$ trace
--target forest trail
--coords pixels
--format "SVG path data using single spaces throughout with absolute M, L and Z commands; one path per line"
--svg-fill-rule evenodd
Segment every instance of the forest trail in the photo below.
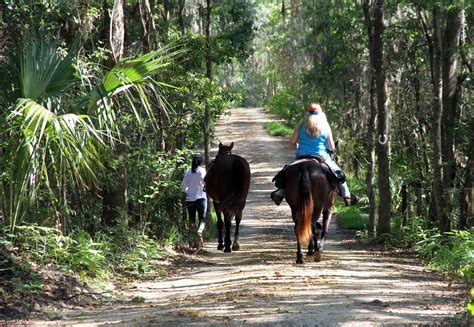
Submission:
M 206 243 L 203 250 L 192 256 L 172 274 L 163 279 L 135 284 L 126 291 L 127 295 L 145 297 L 145 303 L 103 307 L 95 311 L 74 311 L 62 314 L 64 320 L 48 322 L 55 325 L 89 325 L 112 324 L 135 326 L 140 325 L 200 325 L 205 326 L 214 325 L 323 326 L 409 324 L 449 323 L 456 313 L 463 310 L 462 288 L 456 286 L 448 288 L 448 279 L 432 273 L 411 257 L 390 256 L 358 249 L 349 245 L 352 234 L 337 229 L 333 219 L 322 263 L 316 263 L 308 258 L 303 266 L 295 264 L 296 242 L 289 208 L 285 201 L 281 206 L 275 206 L 268 196 L 274 188 L 271 179 L 282 166 L 292 161 L 294 152 L 287 139 L 268 136 L 263 127 L 265 122 L 276 119 L 259 108 L 236 108 L 218 122 L 215 138 L 226 144 L 234 142 L 233 153 L 246 157 L 251 166 L 252 182 L 241 226 L 241 250 L 229 254 L 218 251 L 216 241 Z M 213 147 L 211 157 L 217 152 Z M 47 323 L 36 321 L 38 325 Z

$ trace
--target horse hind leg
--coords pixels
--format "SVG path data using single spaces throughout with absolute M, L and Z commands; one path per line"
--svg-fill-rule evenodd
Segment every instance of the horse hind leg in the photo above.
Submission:
M 320 247 L 320 249 L 321 253 L 324 249 L 324 247 L 327 236 L 329 225 L 332 217 L 332 213 L 331 210 L 325 210 L 323 213 L 323 225 L 321 238 Z
M 227 215 L 228 214 L 224 214 L 225 229 L 226 229 L 225 233 L 224 244 L 224 252 L 228 253 L 232 252 L 231 247 L 231 240 L 230 235 L 231 225 L 231 221 L 232 217 Z
M 308 243 L 308 249 L 307 256 L 311 256 L 315 254 L 315 250 L 317 245 L 317 241 L 319 233 L 319 229 L 321 229 L 321 226 L 319 222 L 318 223 L 316 218 L 316 221 L 313 221 L 312 226 L 312 237 Z
M 222 213 L 218 205 L 214 202 L 214 205 L 216 213 L 217 219 L 218 239 L 218 243 L 217 250 L 223 250 L 224 248 L 223 235 L 222 235 L 224 224 L 222 217 Z
M 297 238 L 297 253 L 296 263 L 299 264 L 304 264 L 304 260 L 302 252 L 301 247 L 300 241 L 299 241 L 296 229 L 296 223 L 295 225 L 295 234 Z
M 332 215 L 330 211 L 331 210 L 327 210 L 323 211 L 323 227 L 319 224 L 318 224 L 321 231 L 321 239 L 319 247 L 317 247 L 317 251 L 314 258 L 315 262 L 321 262 L 322 260 L 322 255 L 324 248 L 325 242 L 327 235 L 330 220 Z
M 308 250 L 306 254 L 308 256 L 314 255 L 315 249 L 315 245 L 314 245 L 315 243 L 312 237 L 308 243 Z M 313 231 L 313 235 L 315 235 L 314 229 Z
M 322 251 L 320 247 L 319 245 L 318 247 L 317 241 L 319 237 L 320 231 L 322 228 L 321 224 L 319 223 L 318 222 L 316 228 L 316 232 L 314 235 L 315 248 L 314 257 L 314 261 L 317 262 L 321 262 L 322 260 Z
M 232 249 L 233 251 L 237 251 L 240 250 L 239 235 L 239 228 L 242 216 L 242 211 L 241 211 L 237 213 L 235 217 L 236 223 L 234 238 L 234 241 L 232 245 Z

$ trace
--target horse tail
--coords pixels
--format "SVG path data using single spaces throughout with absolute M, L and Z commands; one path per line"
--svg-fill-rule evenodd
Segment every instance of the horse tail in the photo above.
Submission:
M 232 218 L 240 211 L 245 207 L 246 198 L 249 187 L 249 180 L 246 173 L 247 170 L 245 165 L 241 160 L 235 159 L 232 164 L 232 181 L 231 190 L 227 197 L 221 202 L 221 206 L 222 210 L 227 212 Z
M 300 181 L 300 201 L 299 214 L 297 217 L 297 225 L 296 229 L 297 233 L 297 237 L 300 243 L 306 245 L 312 235 L 312 228 L 313 204 L 313 198 L 311 192 L 311 182 L 308 169 L 304 165 L 301 170 Z

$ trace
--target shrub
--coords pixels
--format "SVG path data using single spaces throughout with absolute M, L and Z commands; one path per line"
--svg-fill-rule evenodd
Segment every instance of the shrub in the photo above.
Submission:
M 265 128 L 270 135 L 273 136 L 290 136 L 293 134 L 293 130 L 284 124 L 280 122 L 270 122 L 265 124 Z
M 301 106 L 296 96 L 293 95 L 287 92 L 281 92 L 273 96 L 269 101 L 269 106 L 270 112 L 277 115 L 286 120 L 289 125 L 296 125 L 297 121 L 301 116 Z
M 362 230 L 367 227 L 368 219 L 362 215 L 358 208 L 352 207 L 348 207 L 336 205 L 335 210 L 336 215 L 337 213 L 337 224 L 340 228 L 349 229 Z
M 417 243 L 416 248 L 418 252 L 428 259 L 430 266 L 443 271 L 453 274 L 453 277 L 463 278 L 472 284 L 474 281 L 474 227 L 469 230 L 455 230 L 443 234 L 435 232 L 430 235 L 426 235 L 421 241 Z

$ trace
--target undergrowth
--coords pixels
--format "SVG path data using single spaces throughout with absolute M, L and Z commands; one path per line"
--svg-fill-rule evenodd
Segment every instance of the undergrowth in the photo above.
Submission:
M 362 214 L 358 208 L 354 207 L 347 207 L 339 204 L 335 206 L 334 214 L 337 214 L 337 221 L 336 219 L 337 224 L 340 228 L 347 229 L 362 230 L 367 227 L 367 217 Z
M 63 235 L 55 228 L 32 225 L 18 226 L 15 234 L 7 234 L 2 243 L 9 248 L 16 248 L 23 259 L 37 263 L 41 266 L 55 265 L 58 270 L 75 275 L 83 282 L 90 282 L 91 278 L 106 282 L 118 273 L 127 275 L 148 273 L 154 270 L 153 260 L 161 257 L 164 253 L 162 247 L 158 241 L 139 231 L 131 229 L 113 228 L 107 231 L 102 231 L 93 236 L 82 230 L 75 231 L 68 235 Z
M 281 122 L 269 122 L 265 124 L 265 128 L 268 133 L 272 136 L 283 136 L 287 137 L 292 135 L 293 133 L 293 129 L 292 129 Z

